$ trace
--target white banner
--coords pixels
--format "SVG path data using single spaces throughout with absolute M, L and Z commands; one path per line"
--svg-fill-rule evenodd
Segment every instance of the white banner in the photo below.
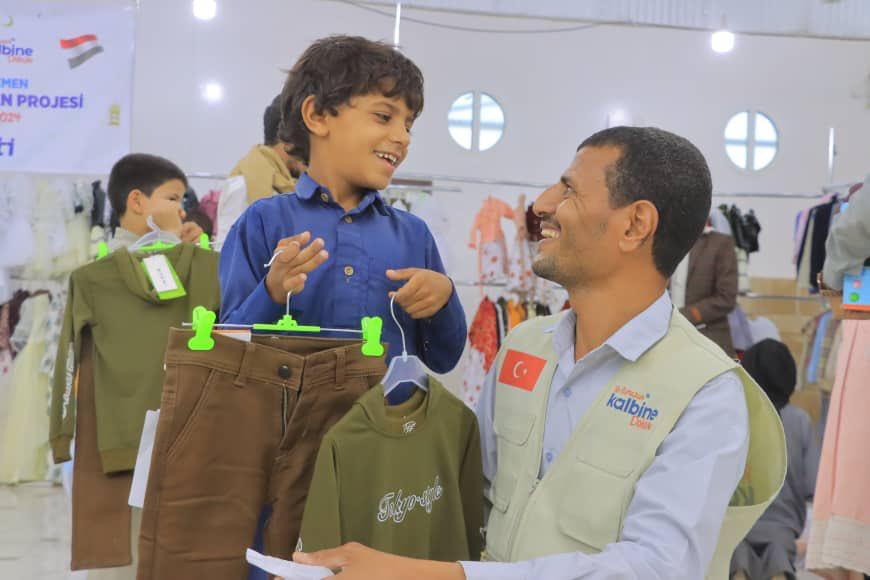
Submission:
M 131 102 L 135 31 L 135 11 L 134 7 L 108 3 L 15 1 L 0 3 L 0 171 L 75 174 L 107 174 L 115 161 L 130 151 Z

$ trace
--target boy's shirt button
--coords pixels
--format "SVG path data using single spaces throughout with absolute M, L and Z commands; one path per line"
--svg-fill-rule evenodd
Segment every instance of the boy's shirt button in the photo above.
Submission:
M 329 196 L 325 193 L 321 193 L 321 199 L 324 203 L 328 203 L 329 201 Z
M 349 224 L 350 224 L 353 222 L 353 218 L 349 216 L 348 216 L 344 218 L 344 221 Z
M 354 268 L 351 266 L 346 266 L 344 269 L 344 274 L 349 277 L 354 275 Z

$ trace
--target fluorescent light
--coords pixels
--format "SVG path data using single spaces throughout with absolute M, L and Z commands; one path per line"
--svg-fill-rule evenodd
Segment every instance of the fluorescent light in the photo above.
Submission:
M 607 128 L 618 126 L 630 126 L 633 124 L 631 115 L 626 110 L 618 108 L 609 112 L 607 116 Z
M 202 96 L 208 103 L 217 103 L 223 99 L 223 87 L 219 83 L 213 82 L 209 82 L 202 86 Z
M 205 21 L 211 20 L 216 16 L 217 6 L 216 0 L 193 0 L 193 14 L 197 19 Z
M 731 32 L 727 30 L 718 30 L 711 35 L 711 45 L 713 50 L 718 53 L 723 54 L 731 52 L 734 48 L 735 44 L 735 35 Z

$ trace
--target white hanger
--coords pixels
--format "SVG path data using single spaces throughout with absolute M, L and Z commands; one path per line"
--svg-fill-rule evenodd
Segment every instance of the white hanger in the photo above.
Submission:
M 407 382 L 413 383 L 426 392 L 428 388 L 428 376 L 431 372 L 418 357 L 407 353 L 406 342 L 404 331 L 395 314 L 394 305 L 395 295 L 390 302 L 391 314 L 400 331 L 402 340 L 402 355 L 392 358 L 386 373 L 381 381 L 383 386 L 385 396 L 389 395 L 399 384 Z
M 179 237 L 171 232 L 160 229 L 156 224 L 150 214 L 146 220 L 147 224 L 152 231 L 144 235 L 129 247 L 129 251 L 135 251 L 139 248 L 157 242 L 165 242 L 171 244 L 178 244 L 182 242 Z

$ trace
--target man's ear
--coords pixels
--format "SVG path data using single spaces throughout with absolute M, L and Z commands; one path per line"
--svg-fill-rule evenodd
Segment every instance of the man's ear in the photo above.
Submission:
M 652 239 L 658 226 L 659 216 L 655 205 L 646 200 L 640 200 L 625 208 L 626 213 L 625 228 L 619 241 L 620 249 L 625 252 L 631 252 L 636 250 Z

